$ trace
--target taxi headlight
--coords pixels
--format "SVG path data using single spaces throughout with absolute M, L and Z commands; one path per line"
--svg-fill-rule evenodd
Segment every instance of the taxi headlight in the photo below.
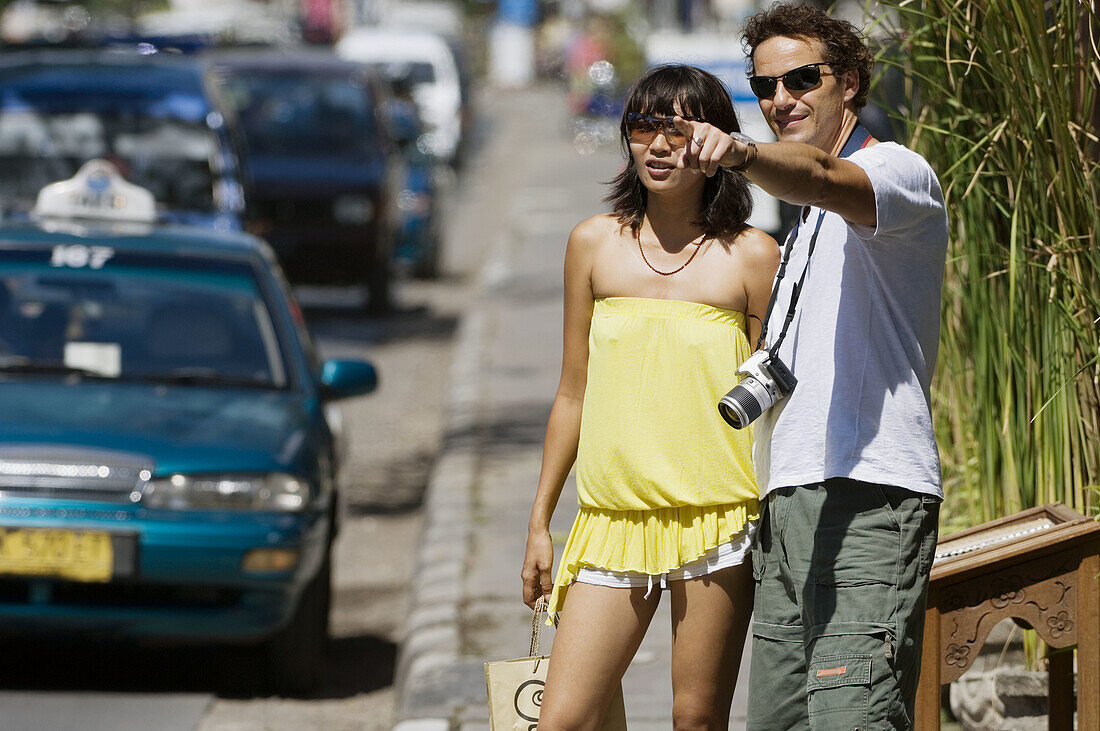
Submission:
M 145 507 L 172 509 L 220 509 L 295 512 L 304 508 L 308 501 L 309 491 L 308 483 L 292 475 L 281 472 L 255 475 L 194 475 L 174 474 L 167 478 L 150 481 L 144 488 L 141 502 Z

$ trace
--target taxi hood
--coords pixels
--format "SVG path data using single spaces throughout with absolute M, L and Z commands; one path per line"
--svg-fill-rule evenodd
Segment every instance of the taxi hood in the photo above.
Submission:
M 180 473 L 294 471 L 302 464 L 310 418 L 305 397 L 299 392 L 119 383 L 35 381 L 21 380 L 0 383 L 0 443 L 113 450 L 146 455 L 156 463 L 156 474 Z

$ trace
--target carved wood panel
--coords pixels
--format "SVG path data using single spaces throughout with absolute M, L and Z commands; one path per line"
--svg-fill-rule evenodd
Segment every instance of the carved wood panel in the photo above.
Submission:
M 939 597 L 941 650 L 940 665 L 940 683 L 949 683 L 963 674 L 973 662 L 992 628 L 1002 619 L 1012 618 L 1036 630 L 1037 634 L 1052 647 L 1068 647 L 1077 644 L 1077 569 L 1080 562 L 1080 551 L 1069 551 L 1006 567 L 1001 570 L 942 588 Z

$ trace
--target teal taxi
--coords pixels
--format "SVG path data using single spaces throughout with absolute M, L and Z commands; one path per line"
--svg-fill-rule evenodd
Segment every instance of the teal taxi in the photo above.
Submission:
M 251 235 L 159 225 L 153 195 L 122 180 L 108 162 L 91 161 L 72 179 L 42 189 L 32 222 L 0 224 L 0 630 L 11 633 L 76 633 L 125 638 L 240 643 L 259 648 L 267 677 L 276 689 L 303 693 L 315 685 L 322 671 L 330 601 L 331 547 L 339 525 L 337 470 L 340 440 L 327 415 L 331 402 L 375 389 L 377 373 L 367 361 L 319 361 L 298 308 L 267 244 Z

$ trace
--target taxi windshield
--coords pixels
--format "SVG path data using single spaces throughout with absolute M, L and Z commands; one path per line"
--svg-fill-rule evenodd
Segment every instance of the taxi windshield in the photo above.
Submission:
M 17 107 L 0 105 L 0 199 L 26 205 L 33 202 L 39 189 L 51 182 L 70 178 L 83 163 L 92 158 L 103 158 L 112 161 L 127 180 L 152 192 L 160 205 L 169 210 L 210 212 L 215 210 L 214 179 L 211 163 L 216 157 L 218 146 L 213 132 L 202 122 L 145 115 L 135 111 L 70 111 L 38 107 L 22 99 Z
M 264 388 L 286 388 L 287 372 L 272 319 L 252 266 L 245 262 L 113 251 L 109 246 L 65 245 L 44 249 L 16 249 L 0 247 L 0 378 L 14 375 L 74 375 L 102 379 L 145 381 L 169 384 Z

